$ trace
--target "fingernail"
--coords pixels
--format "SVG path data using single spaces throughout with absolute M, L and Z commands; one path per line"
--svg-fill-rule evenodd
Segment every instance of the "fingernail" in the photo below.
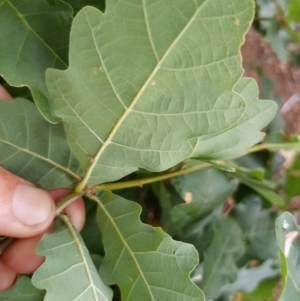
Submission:
M 13 212 L 16 218 L 23 223 L 30 226 L 40 224 L 44 222 L 49 218 L 50 214 L 54 212 L 54 204 L 52 199 L 50 195 L 46 192 L 33 186 L 23 184 L 19 184 L 16 189 L 13 198 Z

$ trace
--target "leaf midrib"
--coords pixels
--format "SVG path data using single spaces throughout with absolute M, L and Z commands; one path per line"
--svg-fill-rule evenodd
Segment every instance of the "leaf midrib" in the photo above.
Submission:
M 135 256 L 135 254 L 131 249 L 124 238 L 118 227 L 114 221 L 112 217 L 106 209 L 104 205 L 102 203 L 99 198 L 93 195 L 88 195 L 88 197 L 94 200 L 101 208 L 105 213 L 107 217 L 108 218 L 115 229 L 120 238 L 123 243 L 123 244 L 128 251 L 131 256 L 132 257 L 135 264 L 148 290 L 151 297 L 151 300 L 155 300 L 153 295 L 149 284 L 144 275 L 143 271 L 142 271 L 138 261 L 137 260 Z
M 107 139 L 100 147 L 100 148 L 96 154 L 93 161 L 87 170 L 85 175 L 80 185 L 81 187 L 85 187 L 90 177 L 102 154 L 106 148 L 111 142 L 119 127 L 132 110 L 135 105 L 156 74 L 160 69 L 165 60 L 173 48 L 189 28 L 194 21 L 196 16 L 203 7 L 209 0 L 204 0 L 204 2 L 198 7 L 193 15 L 182 30 L 174 40 L 166 51 L 162 58 L 158 62 L 156 66 L 151 73 L 141 88 L 136 95 L 128 108 L 124 112 L 110 133 Z M 87 22 L 90 28 L 91 32 L 93 32 L 93 30 L 89 23 Z M 106 73 L 108 77 L 108 72 L 106 72 Z M 117 94 L 116 97 L 119 99 Z M 92 34 L 93 38 L 94 40 L 94 36 Z M 97 51 L 99 53 L 98 48 Z
M 75 232 L 73 227 L 68 217 L 64 215 L 60 216 L 66 225 L 76 244 L 80 253 L 82 260 L 84 266 L 90 283 L 90 286 L 92 289 L 95 300 L 98 300 L 96 289 L 98 290 L 105 299 L 105 300 L 109 301 L 105 295 L 104 295 L 100 289 L 98 289 L 94 282 L 93 278 L 90 272 L 89 266 L 86 259 L 81 242 L 79 240 L 76 232 Z
M 6 3 L 14 10 L 16 14 L 20 19 L 28 31 L 32 32 L 41 43 L 52 53 L 54 57 L 64 65 L 64 67 L 67 67 L 67 65 L 58 55 L 42 38 L 38 35 L 36 31 L 32 28 L 24 17 L 22 13 L 18 11 L 18 9 L 8 0 L 6 0 Z

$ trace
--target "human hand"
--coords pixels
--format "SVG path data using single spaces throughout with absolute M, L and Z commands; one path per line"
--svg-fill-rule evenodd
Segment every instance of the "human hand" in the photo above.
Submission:
M 55 201 L 58 201 L 68 193 L 68 189 L 59 189 L 48 192 L 37 188 L 32 184 L 0 167 L 0 235 L 17 238 L 3 253 L 0 258 L 0 291 L 3 291 L 12 286 L 18 274 L 22 274 L 31 273 L 37 269 L 45 259 L 43 257 L 36 255 L 35 250 L 38 243 L 43 234 L 50 231 L 51 225 L 55 216 Z M 85 207 L 81 197 L 64 210 L 78 231 L 82 230 L 85 220 Z M 9 100 L 12 98 L 0 84 L 0 99 Z
M 11 96 L 6 90 L 3 86 L 0 85 L 0 100 L 4 100 L 9 102 L 13 100 Z

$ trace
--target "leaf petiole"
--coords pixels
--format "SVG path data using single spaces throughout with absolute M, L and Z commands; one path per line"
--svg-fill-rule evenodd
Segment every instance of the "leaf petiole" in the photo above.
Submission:
M 56 216 L 60 215 L 63 210 L 73 202 L 80 197 L 84 195 L 84 194 L 83 190 L 82 192 L 71 191 L 70 193 L 59 201 L 56 206 Z
M 144 185 L 149 184 L 151 183 L 165 180 L 182 175 L 190 173 L 210 166 L 210 164 L 201 162 L 201 164 L 195 165 L 189 168 L 183 169 L 157 176 L 149 178 L 121 182 L 111 183 L 96 185 L 95 188 L 99 190 L 101 189 L 112 190 L 118 190 L 128 188 L 137 187 L 141 187 Z

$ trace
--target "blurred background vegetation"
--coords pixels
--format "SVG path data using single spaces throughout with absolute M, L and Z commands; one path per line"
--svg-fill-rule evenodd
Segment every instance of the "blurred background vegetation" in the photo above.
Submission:
M 288 272 L 285 266 L 281 264 L 275 232 L 275 220 L 284 211 L 291 212 L 300 226 L 300 74 L 300 0 L 256 0 L 255 17 L 241 50 L 243 60 L 244 76 L 253 77 L 258 83 L 260 90 L 260 98 L 274 100 L 278 105 L 278 112 L 274 120 L 265 130 L 267 134 L 262 144 L 270 143 L 283 146 L 281 150 L 273 151 L 265 147 L 256 149 L 234 162 L 238 167 L 235 173 L 228 172 L 230 168 L 225 164 L 218 169 L 210 168 L 166 181 L 131 189 L 115 192 L 124 197 L 137 202 L 143 207 L 142 221 L 155 226 L 160 226 L 176 239 L 194 244 L 200 256 L 200 264 L 192 275 L 194 282 L 202 288 L 201 279 L 205 278 L 205 260 L 220 258 L 220 264 L 215 272 L 226 273 L 226 283 L 210 283 L 217 293 L 206 291 L 207 300 L 232 301 L 300 301 L 300 292 L 298 299 L 285 299 L 280 296 L 283 289 L 288 289 L 285 279 Z M 104 253 L 102 243 L 97 239 L 100 235 L 95 229 L 95 205 L 87 200 L 87 222 L 81 234 L 98 267 L 101 263 L 101 257 Z M 28 88 L 12 88 L 0 77 L 0 81 L 14 97 L 22 96 L 31 99 L 31 94 Z M 298 237 L 295 245 L 299 258 L 293 258 L 291 262 L 299 270 L 298 289 L 300 288 L 300 245 Z M 142 170 L 127 177 L 128 180 L 152 176 L 147 172 Z M 204 205 L 198 210 L 189 205 L 189 195 L 195 196 L 193 202 Z M 83 1 L 66 1 L 73 5 L 76 13 L 81 7 Z M 222 246 L 222 242 L 227 235 L 231 237 L 230 245 Z M 285 206 L 278 206 L 278 199 L 283 200 Z M 92 5 L 99 2 L 92 0 L 85 3 Z M 115 287 L 115 301 L 120 300 Z M 183 203 L 186 208 L 180 207 Z

